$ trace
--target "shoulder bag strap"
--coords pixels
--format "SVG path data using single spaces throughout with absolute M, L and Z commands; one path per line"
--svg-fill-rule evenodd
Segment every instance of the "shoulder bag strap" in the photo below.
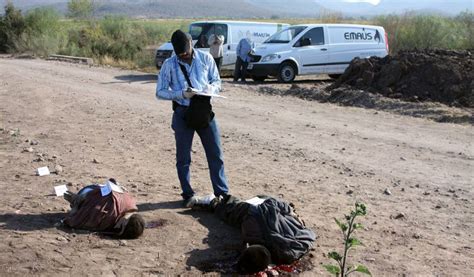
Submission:
M 193 86 L 192 85 L 186 69 L 185 66 L 178 62 L 179 67 L 180 67 L 183 74 L 184 75 L 189 87 L 193 88 Z

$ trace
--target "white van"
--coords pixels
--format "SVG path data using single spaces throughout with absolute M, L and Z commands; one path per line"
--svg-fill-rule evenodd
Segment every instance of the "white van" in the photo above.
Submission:
M 194 47 L 202 50 L 209 51 L 209 47 L 207 44 L 207 39 L 213 34 L 224 35 L 224 43 L 223 47 L 224 53 L 222 66 L 225 68 L 232 68 L 236 60 L 236 55 L 235 50 L 239 42 L 242 38 L 247 37 L 251 39 L 251 41 L 257 45 L 268 39 L 271 35 L 281 30 L 290 24 L 278 23 L 252 22 L 235 21 L 198 21 L 190 24 L 189 31 L 193 39 Z M 156 52 L 155 61 L 156 67 L 159 69 L 165 60 L 171 56 L 173 52 L 173 48 L 170 42 L 167 42 L 159 47 Z M 202 38 L 206 45 L 200 46 L 196 43 Z
M 280 82 L 292 82 L 297 75 L 320 74 L 328 74 L 333 77 L 343 73 L 353 58 L 357 57 L 364 58 L 372 56 L 384 57 L 388 54 L 389 48 L 386 34 L 384 28 L 379 26 L 344 24 L 306 24 L 304 25 L 293 25 L 273 35 L 262 44 L 255 48 L 255 55 L 252 62 L 248 64 L 248 71 L 254 80 L 262 81 L 270 76 L 277 77 Z

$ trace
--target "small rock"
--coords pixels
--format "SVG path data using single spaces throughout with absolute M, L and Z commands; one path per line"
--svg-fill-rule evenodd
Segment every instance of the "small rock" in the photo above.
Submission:
M 405 161 L 407 160 L 403 157 L 400 157 L 400 160 Z
M 453 189 L 449 189 L 448 192 L 451 193 L 455 193 L 455 190 Z
M 29 152 L 30 153 L 34 151 L 35 150 L 31 147 L 30 147 L 23 149 L 22 153 L 23 152 Z
M 435 206 L 436 209 L 438 209 L 442 208 L 442 206 L 438 204 L 438 205 Z
M 124 240 L 119 240 L 119 246 L 127 246 L 127 242 Z
M 349 190 L 345 193 L 349 195 L 353 194 L 354 191 L 353 190 Z
M 392 194 L 390 190 L 387 188 L 386 188 L 384 192 L 384 194 L 389 195 L 391 195 Z
M 425 191 L 423 194 L 423 195 L 427 196 L 425 195 L 430 195 L 430 192 Z
M 68 241 L 65 237 L 59 236 L 55 238 L 57 239 L 56 240 L 64 242 L 67 242 Z
M 423 237 L 419 234 L 417 233 L 416 233 L 414 234 L 413 235 L 414 240 L 415 239 L 419 239 Z
M 30 145 L 38 145 L 38 141 L 32 140 L 30 141 Z
M 97 164 L 101 163 L 99 162 L 98 159 L 94 158 L 92 162 L 96 164 Z
M 38 158 L 33 161 L 37 162 L 43 162 L 46 160 L 41 156 L 38 157 Z
M 19 179 L 20 177 L 19 173 L 18 175 L 17 173 L 15 176 L 16 179 Z
M 400 213 L 398 214 L 393 218 L 397 219 L 401 219 L 406 217 L 404 213 Z
M 63 172 L 63 167 L 60 165 L 55 165 L 54 169 L 56 174 L 61 174 L 59 173 Z

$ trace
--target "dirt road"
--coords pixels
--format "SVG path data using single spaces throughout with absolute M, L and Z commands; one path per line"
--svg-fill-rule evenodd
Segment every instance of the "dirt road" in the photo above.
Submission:
M 69 275 L 110 276 L 195 275 L 205 271 L 219 271 L 235 257 L 239 243 L 239 233 L 205 212 L 193 212 L 181 208 L 179 200 L 180 189 L 175 170 L 173 133 L 170 127 L 171 103 L 155 100 L 155 76 L 129 71 L 39 60 L 25 60 L 0 58 L 0 250 L 0 275 Z M 233 194 L 246 199 L 263 192 L 294 203 L 308 226 L 314 229 L 319 237 L 310 257 L 313 267 L 306 275 L 326 274 L 321 264 L 330 262 L 324 253 L 341 249 L 341 237 L 333 218 L 342 218 L 358 200 L 367 205 L 368 215 L 359 221 L 366 227 L 355 234 L 365 244 L 353 252 L 352 262 L 365 264 L 375 276 L 467 276 L 474 272 L 474 195 L 472 186 L 474 178 L 473 126 L 442 123 L 367 109 L 336 106 L 289 97 L 272 96 L 258 93 L 260 86 L 284 87 L 288 85 L 269 83 L 254 85 L 233 84 L 226 79 L 223 83 L 225 99 L 214 102 L 214 106 L 221 129 L 227 175 Z M 85 184 L 102 181 L 113 176 L 135 195 L 146 220 L 153 223 L 141 239 L 130 241 L 109 240 L 86 232 L 72 233 L 53 227 L 67 209 L 66 201 L 52 195 L 54 185 L 67 184 L 73 192 Z M 192 184 L 200 194 L 211 192 L 206 160 L 200 142 L 197 138 L 193 145 Z M 35 176 L 35 168 L 46 166 L 53 170 L 59 164 L 62 172 L 42 177 Z M 304 81 L 298 85 L 310 87 L 313 82 Z

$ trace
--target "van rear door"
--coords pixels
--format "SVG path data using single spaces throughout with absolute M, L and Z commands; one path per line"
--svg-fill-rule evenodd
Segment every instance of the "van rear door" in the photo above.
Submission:
M 306 31 L 294 45 L 295 55 L 300 63 L 299 74 L 324 73 L 326 72 L 326 66 L 328 62 L 329 58 L 328 51 L 326 43 L 325 35 L 325 31 L 323 27 L 313 27 Z

